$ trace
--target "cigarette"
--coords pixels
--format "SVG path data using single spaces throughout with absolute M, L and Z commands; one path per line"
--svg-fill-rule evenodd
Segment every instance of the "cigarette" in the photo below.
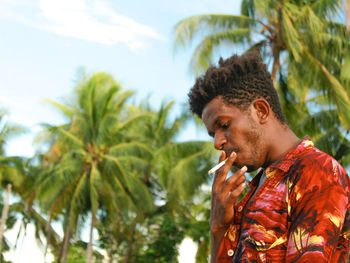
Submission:
M 225 160 L 216 165 L 211 169 L 208 171 L 208 173 L 209 175 L 213 173 L 214 173 L 224 165 L 228 158 L 225 159 Z

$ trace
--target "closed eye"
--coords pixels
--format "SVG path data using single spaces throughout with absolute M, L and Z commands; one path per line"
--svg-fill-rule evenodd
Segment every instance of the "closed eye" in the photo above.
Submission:
M 229 122 L 226 122 L 228 123 L 220 124 L 220 127 L 223 129 L 227 129 L 229 126 Z

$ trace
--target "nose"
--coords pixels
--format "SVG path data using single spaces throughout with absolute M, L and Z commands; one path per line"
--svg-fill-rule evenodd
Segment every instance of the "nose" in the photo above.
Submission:
M 214 138 L 214 145 L 215 149 L 220 150 L 222 150 L 223 149 L 225 144 L 227 141 L 224 135 L 225 134 L 219 133 L 221 132 L 216 132 Z

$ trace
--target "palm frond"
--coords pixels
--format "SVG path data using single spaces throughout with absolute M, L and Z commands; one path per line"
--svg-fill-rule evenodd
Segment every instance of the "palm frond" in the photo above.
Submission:
M 129 197 L 131 197 L 135 205 L 141 209 L 141 211 L 147 212 L 149 213 L 153 211 L 155 207 L 154 205 L 154 201 L 148 189 L 144 183 L 138 178 L 140 177 L 135 174 L 130 174 L 130 175 L 126 177 L 126 183 L 127 187 L 131 193 L 133 193 L 134 194 Z
M 255 4 L 254 0 L 242 0 L 241 5 L 241 14 L 248 17 L 255 18 L 256 13 L 255 8 Z
M 74 115 L 74 110 L 66 105 L 59 103 L 49 99 L 44 99 L 43 102 L 48 104 L 50 105 L 61 112 L 63 115 L 64 116 L 68 118 L 68 119 L 72 119 Z
M 181 191 L 188 191 L 189 194 L 191 191 L 189 186 L 197 186 L 201 184 L 197 180 L 201 180 L 205 179 L 204 175 L 206 174 L 207 170 L 212 164 L 211 158 L 213 153 L 212 144 L 207 142 L 194 141 L 196 142 L 173 143 L 169 143 L 159 150 L 156 155 L 157 164 L 155 164 L 159 178 L 159 182 L 167 189 L 171 189 L 171 187 L 182 189 Z M 199 173 L 203 175 L 193 176 Z M 187 190 L 182 188 L 186 185 Z M 186 181 L 188 180 L 193 182 Z M 192 173 L 192 175 L 188 174 Z
M 119 94 L 115 102 L 114 106 L 114 110 L 117 115 L 124 106 L 126 101 L 132 96 L 133 96 L 134 92 L 134 91 L 124 91 L 123 93 Z
M 336 110 L 326 110 L 328 111 L 323 110 L 323 111 L 316 112 L 315 114 L 309 115 L 301 121 L 300 125 L 304 132 L 304 134 L 307 134 L 314 138 L 324 130 L 329 130 L 329 129 L 334 127 L 336 122 L 338 118 L 338 114 Z
M 130 116 L 125 122 L 119 123 L 118 124 L 118 131 L 122 131 L 127 130 L 133 125 L 139 123 L 140 121 L 144 121 L 149 119 L 153 117 L 153 114 L 149 112 L 144 112 L 146 113 L 139 113 L 133 116 Z
M 348 56 L 344 58 L 344 64 L 341 69 L 340 78 L 346 83 L 345 87 L 347 87 L 347 93 L 350 94 L 350 55 L 348 55 Z
M 153 155 L 153 153 L 151 149 L 146 145 L 142 143 L 138 142 L 124 142 L 126 143 L 121 143 L 113 146 L 109 148 L 108 154 L 109 154 L 116 157 L 121 156 L 138 156 L 144 158 L 148 160 L 152 159 Z
M 58 129 L 59 133 L 64 136 L 64 137 L 71 146 L 76 146 L 74 147 L 80 148 L 84 147 L 84 145 L 83 141 L 76 136 L 72 133 L 63 129 Z
M 174 44 L 174 48 L 175 52 L 179 47 L 184 48 L 188 46 L 197 36 L 201 36 L 202 32 L 206 32 L 205 35 L 213 33 L 217 31 L 224 31 L 235 28 L 247 28 L 251 27 L 257 23 L 256 20 L 244 15 L 240 16 L 231 15 L 225 14 L 204 14 L 190 17 L 183 20 L 178 23 L 175 27 L 174 31 L 175 37 Z
M 84 191 L 84 184 L 87 184 L 86 180 L 88 179 L 88 176 L 85 172 L 79 179 L 74 190 L 73 194 L 71 198 L 71 205 L 69 214 L 70 218 L 74 219 L 75 220 L 70 220 L 69 224 L 72 230 L 76 228 L 76 222 L 75 218 L 77 218 L 80 212 L 79 209 L 85 201 L 83 195 L 82 196 L 82 191 Z
M 194 69 L 196 74 L 197 74 L 205 70 L 211 65 L 213 64 L 213 49 L 224 43 L 230 44 L 232 43 L 241 44 L 250 43 L 250 38 L 251 30 L 248 28 L 239 28 L 237 29 L 227 30 L 223 32 L 214 33 L 204 38 L 197 46 L 192 56 L 190 63 L 192 69 Z
M 289 49 L 295 60 L 299 62 L 301 58 L 303 49 L 303 45 L 299 38 L 298 30 L 295 28 L 294 23 L 292 19 L 294 16 L 293 10 L 288 10 L 288 8 L 287 7 L 282 9 L 282 19 L 283 29 L 286 37 L 286 41 Z
M 104 157 L 106 160 L 106 164 L 104 170 L 106 172 L 106 176 L 108 176 L 108 181 L 119 196 L 127 201 L 126 203 L 129 204 L 134 204 L 130 190 L 126 185 L 126 181 L 128 180 L 128 176 L 126 176 L 125 172 L 118 158 L 105 154 Z
M 250 3 L 252 8 L 254 5 L 255 11 L 255 12 L 259 18 L 264 16 L 268 17 L 273 16 L 273 12 L 276 8 L 277 10 L 277 2 L 275 1 L 265 1 L 253 0 L 254 2 L 254 4 Z
M 310 0 L 312 9 L 314 10 L 317 15 L 317 16 L 321 17 L 325 19 L 339 12 L 340 5 L 340 1 L 338 0 L 319 0 L 317 1 L 311 1 Z
M 253 51 L 258 51 L 261 55 L 262 51 L 262 48 L 266 46 L 267 42 L 267 40 L 263 39 L 265 40 L 262 40 L 256 43 L 251 45 L 244 53 L 249 53 Z
M 199 188 L 201 184 L 207 180 L 207 170 L 209 170 L 211 163 L 205 163 L 201 162 L 208 153 L 205 151 L 201 151 L 181 159 L 173 168 L 169 176 L 167 190 L 168 188 L 168 194 L 173 199 L 181 198 L 185 200 L 192 197 L 195 190 Z
M 313 61 L 324 75 L 330 85 L 330 87 L 334 93 L 334 97 L 336 102 L 336 104 L 340 113 L 340 118 L 344 126 L 350 129 L 350 100 L 348 95 L 346 91 L 339 81 L 333 76 L 321 62 L 314 57 L 308 52 L 306 52 L 306 53 L 311 61 Z

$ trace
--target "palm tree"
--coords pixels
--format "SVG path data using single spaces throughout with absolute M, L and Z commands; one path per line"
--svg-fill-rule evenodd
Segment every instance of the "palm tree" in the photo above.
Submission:
M 170 258 L 176 259 L 176 250 L 168 250 L 166 243 L 160 248 L 159 238 L 165 236 L 169 236 L 169 242 L 181 242 L 186 227 L 184 222 L 195 221 L 193 213 L 193 201 L 199 199 L 198 196 L 202 191 L 202 187 L 208 184 L 207 172 L 213 164 L 214 151 L 211 143 L 203 141 L 192 141 L 178 142 L 177 137 L 188 120 L 187 108 L 177 117 L 173 118 L 171 112 L 174 106 L 174 101 L 163 102 L 158 110 L 153 110 L 147 101 L 140 105 L 141 111 L 152 112 L 154 116 L 141 123 L 142 128 L 134 130 L 135 131 L 142 129 L 142 139 L 145 143 L 150 146 L 154 154 L 151 163 L 149 172 L 145 174 L 144 181 L 150 189 L 153 194 L 156 201 L 156 209 L 154 213 L 147 216 L 140 225 L 143 225 L 144 233 L 135 233 L 138 237 L 135 241 L 135 250 L 133 258 L 137 258 L 140 262 L 152 262 L 157 258 L 158 262 L 163 262 L 160 257 L 169 262 Z M 161 251 L 169 251 L 168 255 L 160 255 Z M 175 236 L 172 231 L 177 233 Z M 143 243 L 139 240 L 145 240 Z M 153 251 L 155 247 L 157 250 Z
M 5 149 L 7 142 L 12 138 L 19 135 L 24 133 L 27 130 L 22 126 L 8 122 L 7 120 L 8 114 L 7 110 L 2 109 L 0 112 L 0 182 L 6 185 L 9 184 L 15 184 L 16 186 L 20 186 L 23 180 L 23 162 L 22 158 L 15 156 L 10 157 L 6 156 Z
M 69 240 L 76 231 L 80 221 L 90 215 L 90 235 L 87 252 L 86 262 L 91 262 L 92 252 L 93 230 L 98 222 L 99 214 L 103 207 L 111 218 L 122 211 L 136 211 L 151 211 L 153 207 L 153 200 L 146 187 L 134 171 L 147 166 L 147 159 L 151 158 L 152 152 L 142 143 L 129 136 L 128 129 L 132 123 L 148 116 L 144 114 L 130 115 L 126 102 L 133 93 L 129 91 L 123 91 L 120 85 L 110 75 L 103 73 L 96 73 L 90 78 L 84 76 L 77 86 L 73 98 L 70 102 L 60 103 L 48 101 L 54 106 L 61 111 L 68 121 L 65 125 L 57 126 L 51 126 L 47 125 L 47 129 L 56 140 L 45 157 L 44 162 L 47 162 L 47 168 L 38 179 L 39 197 L 43 206 L 50 211 L 50 217 L 56 216 L 60 213 L 64 213 L 64 237 L 58 261 L 65 262 Z
M 26 131 L 22 126 L 10 123 L 7 121 L 8 113 L 6 110 L 2 109 L 0 112 L 0 180 L 1 184 L 6 186 L 6 195 L 5 202 L 3 207 L 2 212 L 0 227 L 0 252 L 1 252 L 3 240 L 3 234 L 5 230 L 5 226 L 7 221 L 9 209 L 9 200 L 12 187 L 14 184 L 16 187 L 20 186 L 23 181 L 23 175 L 24 175 L 22 167 L 23 167 L 22 159 L 18 157 L 9 157 L 5 156 L 5 146 L 9 139 L 22 133 Z
M 342 126 L 337 110 L 333 107 L 329 107 L 327 100 L 324 96 L 320 95 L 307 99 L 308 94 L 303 93 L 299 90 L 293 89 L 288 89 L 285 77 L 280 76 L 279 80 L 280 94 L 280 98 L 286 117 L 290 122 L 291 127 L 298 137 L 302 137 L 306 134 L 312 138 L 317 148 L 321 149 L 329 154 L 339 161 L 344 167 L 348 167 L 350 164 L 350 150 L 349 131 Z M 308 109 L 307 102 L 321 101 L 318 103 L 324 106 L 318 111 Z
M 180 205 L 181 201 L 190 200 L 201 185 L 208 182 L 207 172 L 211 166 L 213 162 L 214 151 L 211 142 L 199 141 L 189 141 L 181 142 L 177 141 L 177 137 L 187 122 L 189 117 L 185 109 L 178 117 L 174 118 L 170 115 L 174 105 L 174 101 L 167 102 L 163 102 L 158 110 L 153 110 L 148 103 L 140 105 L 141 111 L 152 112 L 154 117 L 147 119 L 141 123 L 143 132 L 142 139 L 152 150 L 153 154 L 153 158 L 150 166 L 151 170 L 144 179 L 145 183 L 149 183 L 152 189 L 152 181 L 156 190 L 152 192 L 156 195 L 155 199 L 165 201 L 169 207 Z
M 108 250 L 109 259 L 116 258 L 124 263 L 137 261 L 142 262 L 153 262 L 157 257 L 176 258 L 176 244 L 171 251 L 166 249 L 166 244 L 160 249 L 159 237 L 170 235 L 171 242 L 181 242 L 183 230 L 182 222 L 191 217 L 192 210 L 190 206 L 203 185 L 208 183 L 207 171 L 212 164 L 213 154 L 211 143 L 194 141 L 190 142 L 178 142 L 176 139 L 188 118 L 187 114 L 182 113 L 178 117 L 174 117 L 172 111 L 174 107 L 174 101 L 163 102 L 158 109 L 154 109 L 150 106 L 149 101 L 145 100 L 138 106 L 131 106 L 130 110 L 135 114 L 142 112 L 146 113 L 150 116 L 130 125 L 129 135 L 132 140 L 139 140 L 151 150 L 153 154 L 148 165 L 141 170 L 136 171 L 153 196 L 155 208 L 152 212 L 139 214 L 135 217 L 124 214 L 119 214 L 119 220 L 106 224 L 107 217 L 100 221 L 99 232 L 101 248 Z M 168 255 L 160 255 L 161 251 L 168 251 Z M 167 224 L 173 229 L 168 233 Z M 174 228 L 177 229 L 174 236 Z M 152 251 L 156 247 L 158 251 Z
M 8 120 L 8 112 L 5 110 L 0 110 L 0 181 L 2 186 L 6 188 L 6 196 L 5 203 L 3 207 L 0 238 L 0 243 L 4 241 L 6 245 L 3 247 L 8 247 L 3 237 L 3 233 L 5 225 L 9 228 L 12 228 L 16 222 L 20 221 L 20 227 L 14 247 L 11 248 L 16 250 L 18 239 L 21 233 L 26 233 L 26 227 L 31 221 L 35 226 L 35 235 L 37 240 L 41 241 L 40 237 L 44 234 L 50 233 L 51 237 L 51 244 L 53 247 L 57 247 L 58 234 L 50 227 L 46 227 L 47 223 L 46 219 L 33 207 L 33 203 L 35 196 L 34 183 L 36 178 L 36 174 L 33 171 L 34 166 L 30 164 L 31 159 L 27 159 L 17 156 L 6 156 L 5 148 L 8 141 L 12 138 L 26 132 L 26 128 L 20 125 L 11 123 Z M 15 201 L 9 202 L 11 196 Z
M 283 0 L 275 1 L 243 0 L 241 6 L 241 15 L 217 14 L 198 15 L 187 18 L 179 22 L 175 27 L 175 49 L 183 48 L 195 41 L 199 40 L 191 60 L 191 66 L 197 73 L 207 68 L 213 61 L 214 53 L 219 47 L 232 48 L 232 50 L 258 51 L 266 62 L 272 67 L 272 77 L 275 87 L 278 88 L 278 74 L 288 76 L 288 87 L 294 89 L 300 89 L 307 93 L 306 87 L 317 92 L 326 92 L 332 104 L 336 105 L 339 111 L 342 125 L 348 129 L 350 128 L 350 102 L 348 89 L 349 85 L 347 78 L 349 70 L 344 68 L 344 60 L 349 54 L 349 37 L 346 33 L 346 25 L 335 22 L 334 18 L 338 13 L 341 1 L 337 0 L 327 1 L 297 1 Z

